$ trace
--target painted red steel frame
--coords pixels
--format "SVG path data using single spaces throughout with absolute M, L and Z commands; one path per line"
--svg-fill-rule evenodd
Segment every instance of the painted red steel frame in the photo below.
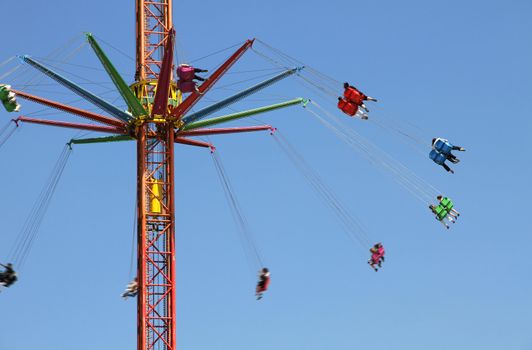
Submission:
M 165 123 L 163 132 L 160 125 L 147 122 L 139 128 L 138 139 L 138 189 L 139 203 L 138 212 L 139 218 L 138 225 L 138 274 L 140 282 L 138 320 L 139 331 L 138 348 L 143 350 L 150 349 L 156 349 L 175 350 L 175 246 L 174 237 L 175 233 L 174 200 L 174 144 L 175 140 L 172 122 Z M 161 211 L 155 213 L 150 203 L 155 197 L 161 205 Z M 153 186 L 160 186 L 160 193 L 154 193 Z M 152 132 L 159 129 L 159 133 Z
M 170 305 L 171 315 L 173 316 L 172 325 L 170 330 L 170 334 L 173 350 L 177 349 L 176 348 L 176 293 L 175 288 L 176 284 L 175 265 L 175 183 L 174 152 L 175 134 L 172 125 L 169 123 L 167 139 L 168 151 L 171 156 L 171 158 L 168 163 L 168 173 L 169 179 L 168 190 L 170 194 L 169 201 L 168 201 L 170 217 L 172 229 L 169 239 L 169 248 L 171 252 L 171 257 L 170 280 L 172 284 L 171 289 Z
M 255 39 L 251 39 L 253 40 L 248 40 L 228 59 L 200 86 L 199 85 L 198 91 L 193 92 L 173 111 L 172 115 L 177 118 L 180 118 L 188 112 L 201 98 L 232 66 L 248 49 L 252 46 Z
M 160 57 L 162 48 L 164 46 L 166 35 L 172 26 L 172 0 L 136 0 L 136 68 L 135 81 L 153 80 L 158 79 L 159 70 L 161 65 Z
M 40 97 L 33 95 L 27 93 L 22 91 L 12 89 L 16 96 L 41 104 L 55 108 L 59 110 L 92 120 L 101 123 L 118 127 L 123 127 L 127 125 L 127 124 L 119 120 L 113 118 L 98 114 L 74 107 Z
M 195 146 L 208 148 L 212 148 L 213 146 L 212 144 L 205 142 L 197 140 L 190 139 L 182 137 L 180 137 L 176 135 L 175 140 L 176 143 L 185 144 Z
M 169 120 L 165 107 L 160 116 L 167 121 L 156 124 L 147 121 L 140 125 L 137 132 L 138 183 L 137 187 L 138 203 L 138 266 L 139 289 L 137 317 L 137 350 L 176 350 L 176 340 L 175 273 L 175 246 L 174 237 L 175 233 L 174 200 L 174 122 Z M 172 0 L 136 0 L 136 26 L 137 48 L 135 80 L 141 83 L 159 81 L 163 61 L 164 45 L 168 40 L 168 35 L 172 25 Z M 151 212 L 150 200 L 155 197 L 160 201 L 163 211 L 159 213 Z M 155 85 L 146 85 L 149 97 L 154 95 Z M 154 186 L 160 186 L 161 192 L 157 197 L 153 190 Z
M 242 55 L 252 44 L 253 40 L 249 40 L 238 50 L 199 87 L 201 94 L 193 93 L 168 116 L 167 108 L 160 108 L 168 102 L 158 103 L 154 114 L 160 115 L 166 122 L 156 124 L 146 120 L 136 131 L 138 164 L 137 183 L 138 207 L 138 272 L 139 283 L 138 306 L 138 329 L 137 346 L 138 350 L 176 350 L 175 251 L 174 154 L 174 142 L 215 149 L 212 145 L 203 141 L 193 140 L 175 134 L 174 121 L 186 113 L 220 78 Z M 171 62 L 163 59 L 163 46 L 168 41 L 168 34 L 172 26 L 172 0 L 136 0 L 137 28 L 137 54 L 135 80 L 139 82 L 160 80 L 161 84 L 166 85 L 166 77 L 171 75 Z M 160 202 L 163 211 L 157 213 L 153 212 L 150 203 L 156 197 Z M 150 85 L 148 94 L 153 94 L 154 86 Z M 155 190 L 159 185 L 161 193 L 157 194 Z
M 70 128 L 84 130 L 117 134 L 125 135 L 129 133 L 127 131 L 124 127 L 104 126 L 94 125 L 68 122 L 47 120 L 21 116 L 14 120 L 18 123 L 18 121 L 28 123 L 46 125 L 60 127 Z
M 141 350 L 145 349 L 146 332 L 145 321 L 146 300 L 144 283 L 146 274 L 146 267 L 144 255 L 146 248 L 145 238 L 146 236 L 146 218 L 145 213 L 146 203 L 145 190 L 146 186 L 145 173 L 145 167 L 146 127 L 144 126 L 140 128 L 137 137 L 137 216 L 138 220 L 137 257 L 137 276 L 139 283 L 139 289 L 137 299 L 137 349 Z
M 267 125 L 262 126 L 240 127 L 217 128 L 203 129 L 198 129 L 187 131 L 177 132 L 175 137 L 190 136 L 198 136 L 220 134 L 238 133 L 249 132 L 271 130 L 273 126 Z
M 168 106 L 168 99 L 170 90 L 170 86 L 172 74 L 173 56 L 174 46 L 175 30 L 172 28 L 166 40 L 164 51 L 164 55 L 157 85 L 152 112 L 152 117 L 156 115 L 162 115 L 166 113 Z

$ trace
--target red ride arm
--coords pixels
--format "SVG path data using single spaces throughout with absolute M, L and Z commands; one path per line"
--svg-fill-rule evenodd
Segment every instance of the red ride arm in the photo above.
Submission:
M 181 131 L 176 133 L 176 137 L 183 136 L 198 136 L 220 134 L 237 133 L 258 131 L 271 130 L 273 126 L 267 125 L 262 126 L 240 127 L 217 128 L 203 129 L 198 129 L 187 131 Z
M 16 95 L 16 96 L 41 104 L 69 113 L 101 123 L 118 127 L 122 127 L 128 125 L 122 121 L 102 115 L 91 112 L 67 105 L 40 97 L 33 95 L 27 93 L 22 91 L 16 90 L 12 90 Z
M 164 56 L 161 65 L 161 71 L 160 71 L 154 103 L 152 111 L 152 117 L 156 115 L 166 115 L 167 111 L 172 71 L 173 56 L 174 44 L 175 30 L 172 28 L 169 32 L 164 49 Z
M 212 144 L 205 142 L 197 140 L 190 139 L 182 137 L 176 137 L 175 140 L 176 143 L 184 144 L 201 147 L 214 149 L 214 147 Z
M 198 92 L 194 91 L 171 113 L 175 118 L 179 119 L 189 111 L 201 98 L 231 67 L 252 45 L 255 39 L 251 40 L 248 40 L 225 62 L 198 88 Z
M 103 132 L 117 134 L 128 135 L 127 131 L 125 127 L 104 126 L 85 124 L 79 123 L 75 123 L 59 121 L 54 121 L 21 116 L 15 120 L 28 123 L 47 125 L 52 126 L 71 128 L 83 130 L 87 130 L 99 132 Z

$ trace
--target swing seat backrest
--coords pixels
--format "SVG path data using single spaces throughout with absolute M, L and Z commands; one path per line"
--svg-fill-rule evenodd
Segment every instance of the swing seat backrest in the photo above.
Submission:
M 449 211 L 454 208 L 454 204 L 449 198 L 445 197 L 440 201 L 440 205 L 446 209 L 448 211 Z
M 444 219 L 447 215 L 448 214 L 448 210 L 440 204 L 434 208 L 434 212 L 437 216 L 440 221 Z
M 437 164 L 441 165 L 445 162 L 446 158 L 443 154 L 433 149 L 429 154 L 429 158 L 435 162 Z
M 359 106 L 363 103 L 364 97 L 364 95 L 358 91 L 350 87 L 348 87 L 344 92 L 344 97 L 349 101 Z
M 192 81 L 194 78 L 195 73 L 194 72 L 194 68 L 190 66 L 179 66 L 177 69 L 177 74 L 180 80 L 183 81 Z
M 349 102 L 344 99 L 338 101 L 338 108 L 343 112 L 348 115 L 350 116 L 354 116 L 357 112 L 358 111 L 358 107 L 354 104 Z
M 437 140 L 434 145 L 434 149 L 443 154 L 446 155 L 450 154 L 452 150 L 452 146 L 450 143 L 446 142 L 445 142 L 440 139 L 441 140 Z
M 7 85 L 0 85 L 0 101 L 6 101 L 8 98 L 9 94 L 11 91 Z
M 178 86 L 179 90 L 183 93 L 190 93 L 196 90 L 196 86 L 195 82 L 191 81 L 178 81 Z
M 18 104 L 16 102 L 10 101 L 2 101 L 2 103 L 7 112 L 12 112 L 17 111 Z

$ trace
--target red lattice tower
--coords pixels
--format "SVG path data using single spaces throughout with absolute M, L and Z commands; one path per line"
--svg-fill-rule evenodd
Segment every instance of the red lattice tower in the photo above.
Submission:
M 171 350 L 176 349 L 175 328 L 175 293 L 174 289 L 175 261 L 174 238 L 175 229 L 174 208 L 174 125 L 163 118 L 160 122 L 148 121 L 139 126 L 137 135 L 138 183 L 137 193 L 138 199 L 138 276 L 140 283 L 138 302 L 138 350 L 160 349 Z M 146 108 L 151 110 L 155 87 L 159 78 L 164 52 L 164 46 L 172 26 L 172 0 L 136 0 L 136 22 L 136 69 L 134 89 Z M 152 205 L 153 198 L 159 198 L 157 205 Z
M 171 17 L 172 7 L 171 0 L 136 0 L 136 61 L 135 82 L 129 87 L 91 33 L 87 33 L 87 39 L 129 109 L 125 111 L 75 83 L 50 67 L 26 55 L 21 58 L 26 63 L 105 112 L 100 114 L 17 90 L 12 90 L 18 97 L 90 120 L 92 124 L 19 116 L 15 121 L 104 133 L 113 135 L 71 140 L 68 145 L 124 141 L 137 141 L 138 260 L 137 275 L 139 282 L 137 328 L 138 350 L 176 350 L 175 251 L 174 150 L 175 143 L 215 149 L 211 144 L 192 138 L 197 136 L 249 132 L 272 129 L 271 125 L 221 128 L 210 128 L 210 126 L 306 102 L 302 98 L 208 119 L 203 118 L 294 73 L 299 69 L 291 69 L 194 113 L 189 113 L 194 106 L 253 44 L 254 39 L 246 41 L 200 85 L 184 99 L 173 76 L 174 40 L 175 35 Z

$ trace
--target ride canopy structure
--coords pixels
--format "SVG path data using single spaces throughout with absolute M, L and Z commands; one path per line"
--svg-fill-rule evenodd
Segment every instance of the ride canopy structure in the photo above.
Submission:
M 284 298 L 283 305 L 313 304 L 318 296 L 325 300 L 311 313 L 289 314 L 269 331 L 279 332 L 304 318 L 308 327 L 327 316 L 349 317 L 344 307 L 330 297 L 349 298 L 354 283 L 361 288 L 355 294 L 362 299 L 368 295 L 383 296 L 387 278 L 410 261 L 413 266 L 430 258 L 424 248 L 442 240 L 429 235 L 463 234 L 459 227 L 469 214 L 461 207 L 465 196 L 440 177 L 467 174 L 469 147 L 452 175 L 435 170 L 428 156 L 432 134 L 387 116 L 378 90 L 369 92 L 380 100 L 375 104 L 367 103 L 369 120 L 348 117 L 336 109 L 337 97 L 342 95 L 344 79 L 366 91 L 354 73 L 334 78 L 254 37 L 230 46 L 208 45 L 209 51 L 193 57 L 176 42 L 173 26 L 169 26 L 158 50 L 158 61 L 141 64 L 110 39 L 96 30 L 77 37 L 46 57 L 32 51 L 2 62 L 0 72 L 5 110 L 5 126 L 0 137 L 0 150 L 21 172 L 5 172 L 4 183 L 20 184 L 5 191 L 11 203 L 4 214 L 17 219 L 8 223 L 1 253 L 21 266 L 18 283 L 0 296 L 14 295 L 28 283 L 41 286 L 51 305 L 65 305 L 57 314 L 77 320 L 64 326 L 71 333 L 92 308 L 98 316 L 85 327 L 111 339 L 136 333 L 138 349 L 170 349 L 209 343 L 209 337 L 192 340 L 208 327 L 220 339 L 253 333 L 270 320 L 277 319 L 275 303 Z M 437 194 L 452 204 L 464 215 L 448 232 L 436 223 L 427 205 L 438 205 Z M 382 240 L 390 254 L 377 276 L 366 266 L 369 247 Z M 258 306 L 253 297 L 256 270 L 268 265 L 273 280 L 255 312 L 245 313 Z M 124 285 L 136 276 L 140 276 L 139 310 L 117 298 Z M 186 89 L 175 70 L 183 63 L 206 71 Z M 238 332 L 225 320 L 229 311 L 247 317 Z M 428 237 L 403 242 L 415 236 L 416 226 L 425 228 Z M 53 143 L 59 151 L 67 143 L 55 164 L 49 149 Z M 74 270 L 84 271 L 84 284 L 74 284 Z M 33 144 L 34 151 L 22 155 L 20 144 Z M 370 305 L 360 305 L 359 313 L 372 315 Z M 451 251 L 455 237 L 441 244 Z M 202 307 L 182 301 L 202 299 Z M 406 276 L 405 284 L 413 283 L 414 274 Z M 91 295 L 91 308 L 81 307 Z M 337 278 L 341 272 L 349 271 L 349 277 Z M 90 345 L 89 334 L 80 340 Z M 134 327 L 135 312 L 140 331 Z M 294 336 L 304 336 L 300 327 Z

